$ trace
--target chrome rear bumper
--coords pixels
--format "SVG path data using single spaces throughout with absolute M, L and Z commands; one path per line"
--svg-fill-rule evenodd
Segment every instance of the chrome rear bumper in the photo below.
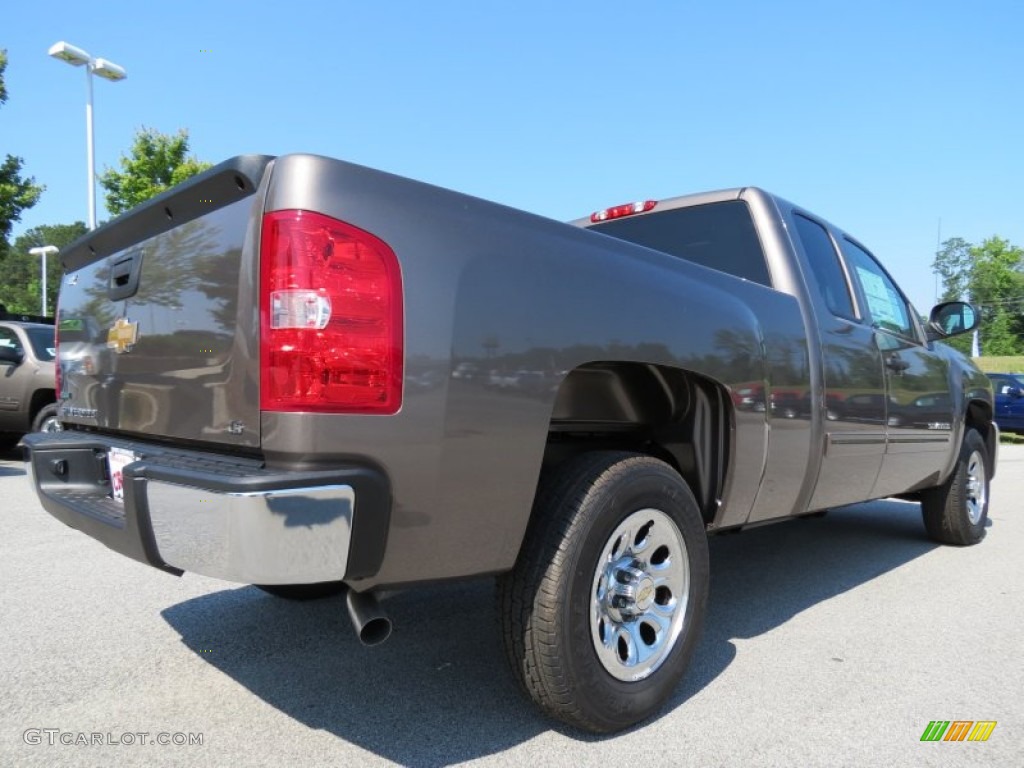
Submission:
M 223 493 L 161 481 L 150 481 L 147 485 L 148 506 L 154 539 L 161 560 L 174 568 L 230 581 L 265 584 L 292 584 L 342 580 L 346 573 L 355 498 L 355 490 L 347 485 L 296 488 L 280 491 Z

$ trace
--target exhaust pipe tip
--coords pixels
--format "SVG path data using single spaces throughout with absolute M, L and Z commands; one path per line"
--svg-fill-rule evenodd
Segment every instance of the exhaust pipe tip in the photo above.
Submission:
M 375 595 L 371 592 L 359 593 L 349 589 L 346 593 L 346 603 L 350 618 L 361 643 L 367 647 L 378 645 L 388 639 L 392 631 L 392 622 L 380 607 Z
M 366 623 L 358 632 L 359 639 L 362 644 L 369 647 L 379 645 L 389 638 L 392 631 L 392 622 L 386 617 L 377 617 Z

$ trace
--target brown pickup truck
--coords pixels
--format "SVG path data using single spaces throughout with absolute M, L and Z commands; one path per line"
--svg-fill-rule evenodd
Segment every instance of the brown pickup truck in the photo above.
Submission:
M 60 429 L 55 401 L 55 360 L 56 352 L 53 319 L 39 316 L 0 312 L 0 450 L 12 446 L 26 433 L 32 431 L 55 431 Z
M 298 598 L 343 593 L 360 637 L 368 644 L 386 639 L 391 625 L 374 596 L 427 582 L 497 575 L 501 630 L 510 666 L 526 692 L 549 714 L 598 733 L 621 729 L 658 711 L 688 667 L 704 619 L 709 579 L 707 535 L 806 515 L 835 506 L 895 495 L 921 502 L 925 534 L 950 545 L 974 544 L 983 538 L 998 441 L 991 384 L 972 362 L 941 341 L 976 326 L 975 310 L 960 301 L 937 306 L 923 319 L 864 244 L 805 209 L 752 187 L 616 206 L 569 225 L 338 160 L 308 155 L 237 157 L 125 214 L 66 248 L 58 312 L 61 433 L 25 437 L 29 476 L 46 511 L 115 550 L 174 575 L 187 571 L 260 586 L 271 594 Z

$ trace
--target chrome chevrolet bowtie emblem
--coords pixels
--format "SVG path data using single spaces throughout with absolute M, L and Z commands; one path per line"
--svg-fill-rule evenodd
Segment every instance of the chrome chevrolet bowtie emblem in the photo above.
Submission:
M 138 324 L 131 322 L 126 318 L 119 318 L 108 332 L 107 342 L 106 346 L 114 350 L 119 354 L 131 351 L 131 349 L 137 341 L 138 333 Z

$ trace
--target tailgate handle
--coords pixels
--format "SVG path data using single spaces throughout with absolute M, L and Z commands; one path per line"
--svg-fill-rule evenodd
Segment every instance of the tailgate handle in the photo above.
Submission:
M 110 262 L 110 274 L 108 298 L 113 301 L 128 299 L 136 294 L 138 289 L 143 254 L 141 250 L 134 253 L 120 256 Z

